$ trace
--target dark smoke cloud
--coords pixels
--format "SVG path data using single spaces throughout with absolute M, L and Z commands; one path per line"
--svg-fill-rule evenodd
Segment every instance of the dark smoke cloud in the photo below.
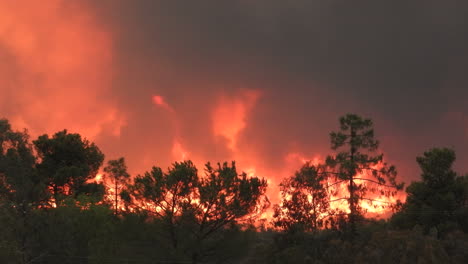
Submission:
M 403 177 L 407 179 L 417 178 L 414 157 L 429 147 L 449 145 L 457 149 L 460 167 L 466 170 L 468 138 L 467 129 L 468 123 L 466 61 L 468 57 L 468 24 L 466 18 L 468 7 L 464 1 L 279 1 L 102 1 L 96 6 L 105 22 L 115 29 L 118 61 L 120 72 L 116 87 L 123 99 L 123 107 L 130 108 L 147 100 L 149 93 L 162 93 L 178 109 L 188 150 L 205 151 L 206 157 L 229 157 L 210 138 L 210 114 L 213 101 L 220 92 L 233 93 L 240 88 L 258 89 L 264 92 L 254 109 L 241 139 L 241 147 L 254 147 L 257 154 L 270 166 L 278 166 L 286 153 L 292 150 L 312 154 L 328 153 L 328 132 L 337 128 L 337 116 L 347 112 L 357 112 L 374 119 L 383 150 L 389 159 L 399 165 Z M 134 127 L 126 129 L 156 131 L 145 125 L 158 117 L 141 112 Z
M 213 112 L 223 96 L 235 101 L 242 97 L 242 90 L 257 90 L 261 94 L 247 116 L 246 126 L 239 135 L 238 151 L 255 159 L 258 166 L 279 170 L 283 168 L 287 153 L 296 152 L 310 157 L 330 153 L 327 133 L 338 128 L 337 117 L 348 112 L 355 112 L 373 119 L 381 146 L 388 160 L 396 164 L 405 180 L 417 179 L 418 173 L 414 157 L 432 146 L 452 146 L 457 150 L 459 170 L 468 170 L 468 85 L 467 69 L 468 53 L 468 4 L 464 1 L 425 1 L 325 0 L 191 1 L 162 1 L 148 0 L 128 1 L 88 1 L 87 6 L 113 37 L 113 77 L 110 97 L 126 120 L 119 136 L 111 136 L 105 130 L 95 139 L 111 158 L 120 155 L 127 156 L 134 170 L 140 172 L 153 164 L 166 165 L 173 160 L 171 149 L 176 135 L 192 157 L 205 160 L 237 159 L 235 153 L 213 133 Z M 152 95 L 162 95 L 175 113 L 153 104 Z

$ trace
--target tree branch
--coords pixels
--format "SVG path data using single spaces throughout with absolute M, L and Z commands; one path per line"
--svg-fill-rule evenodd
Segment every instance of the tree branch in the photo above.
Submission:
M 377 184 L 383 186 L 397 189 L 397 187 L 396 186 L 388 185 L 381 183 L 375 180 L 363 178 L 354 178 L 354 180 L 358 180 L 369 181 Z

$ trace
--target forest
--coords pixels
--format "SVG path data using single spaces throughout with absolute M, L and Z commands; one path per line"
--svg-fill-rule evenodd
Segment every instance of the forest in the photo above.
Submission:
M 454 171 L 455 150 L 442 146 L 424 150 L 414 160 L 421 170 L 417 180 L 406 184 L 400 179 L 395 166 L 387 163 L 379 147 L 372 120 L 353 114 L 347 114 L 339 118 L 337 129 L 329 133 L 330 153 L 323 162 L 306 162 L 292 175 L 285 175 L 279 187 L 280 203 L 272 203 L 266 193 L 268 188 L 267 175 L 261 177 L 244 173 L 234 161 L 207 162 L 204 168 L 196 167 L 191 160 L 175 161 L 168 169 L 154 166 L 142 174 L 130 175 L 124 158 L 106 159 L 98 146 L 81 135 L 64 130 L 51 135 L 44 134 L 32 140 L 27 131 L 15 130 L 7 119 L 0 119 L 0 263 L 42 264 L 51 263 L 241 263 L 245 264 L 264 263 L 468 263 L 468 174 Z M 380 208 L 391 214 L 386 218 L 376 218 L 367 213 L 369 207 Z M 400 200 L 401 192 L 406 199 Z

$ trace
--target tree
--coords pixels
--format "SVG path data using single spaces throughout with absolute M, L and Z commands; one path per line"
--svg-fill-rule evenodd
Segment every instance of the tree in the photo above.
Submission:
M 115 214 L 119 213 L 118 212 L 119 193 L 123 190 L 123 187 L 127 185 L 130 178 L 130 176 L 127 171 L 127 167 L 125 163 L 125 159 L 122 157 L 115 160 L 109 160 L 106 167 L 104 169 L 105 174 L 104 177 L 105 180 L 109 180 L 114 189 L 114 206 Z
M 97 146 L 85 139 L 82 139 L 79 134 L 69 134 L 66 129 L 55 134 L 51 138 L 47 135 L 43 135 L 33 142 L 41 162 L 37 166 L 39 174 L 47 184 L 51 190 L 57 207 L 65 196 L 70 196 L 75 198 L 81 194 L 87 194 L 96 195 L 102 198 L 103 187 L 96 184 L 88 184 L 87 181 L 94 178 L 103 162 L 104 156 Z
M 191 209 L 194 217 L 192 219 L 196 227 L 194 234 L 194 240 L 196 247 L 192 255 L 192 263 L 197 263 L 202 258 L 216 251 L 217 246 L 216 242 L 205 248 L 205 241 L 229 225 L 235 225 L 238 221 L 247 216 L 256 215 L 264 210 L 268 202 L 264 195 L 266 191 L 267 184 L 266 180 L 255 177 L 249 177 L 244 173 L 238 173 L 234 161 L 230 165 L 226 162 L 222 164 L 218 163 L 216 168 L 212 167 L 208 162 L 205 167 L 205 177 L 201 178 L 198 187 L 198 196 L 199 200 L 198 204 L 193 204 Z
M 426 232 L 433 228 L 439 233 L 443 233 L 450 230 L 461 228 L 468 232 L 468 225 L 466 220 L 468 217 L 468 176 L 458 176 L 456 172 L 451 169 L 456 158 L 455 152 L 451 149 L 445 148 L 434 148 L 425 152 L 416 159 L 422 171 L 421 177 L 421 181 L 412 182 L 406 190 L 407 194 L 407 199 L 400 212 L 395 215 L 392 220 L 398 226 L 406 228 L 411 228 L 416 225 L 422 226 Z
M 296 172 L 294 176 L 285 179 L 280 185 L 281 197 L 281 204 L 274 207 L 274 224 L 284 230 L 293 231 L 315 231 L 329 226 L 331 212 L 329 204 L 329 195 L 326 188 L 327 186 L 326 176 L 319 167 L 312 165 L 308 161 L 300 170 Z
M 33 254 L 33 247 L 38 246 L 33 241 L 36 226 L 33 215 L 36 208 L 40 206 L 48 198 L 45 186 L 38 176 L 35 167 L 36 159 L 33 153 L 27 132 L 23 132 L 13 131 L 7 119 L 1 119 L 0 122 L 0 217 L 2 224 L 0 228 L 1 235 L 0 240 L 7 239 L 9 245 L 17 249 L 11 251 L 20 253 L 20 262 L 25 263 L 29 262 L 32 258 Z
M 260 202 L 266 190 L 266 181 L 255 177 L 249 177 L 244 173 L 239 174 L 233 161 L 230 167 L 226 162 L 214 169 L 208 162 L 206 166 L 206 173 L 205 177 L 200 178 L 196 168 L 190 160 L 182 162 L 175 162 L 166 174 L 159 168 L 153 167 L 152 171 L 136 177 L 133 185 L 129 187 L 129 194 L 126 198 L 132 198 L 135 206 L 152 214 L 166 225 L 170 241 L 174 249 L 189 253 L 192 263 L 198 263 L 202 258 L 206 257 L 208 252 L 212 253 L 220 243 L 211 241 L 207 241 L 214 238 L 221 233 L 228 227 L 235 224 L 244 217 L 254 213 L 259 209 Z
M 358 218 L 363 213 L 359 203 L 365 200 L 373 203 L 375 200 L 367 196 L 367 192 L 375 192 L 387 196 L 391 196 L 395 195 L 397 190 L 403 189 L 403 184 L 396 181 L 397 172 L 394 166 L 388 166 L 383 160 L 383 154 L 374 154 L 380 144 L 374 137 L 373 123 L 370 119 L 366 119 L 354 114 L 348 114 L 340 118 L 340 131 L 330 133 L 331 143 L 332 150 L 344 149 L 333 156 L 328 156 L 326 160 L 326 164 L 331 170 L 325 173 L 335 178 L 335 185 L 345 183 L 347 186 L 349 197 L 338 198 L 347 200 L 349 208 L 349 216 L 348 214 L 352 237 L 356 231 L 356 222 Z M 373 177 L 362 177 L 370 173 Z M 373 183 L 374 187 L 369 186 Z
M 197 185 L 199 181 L 196 166 L 191 161 L 175 162 L 166 174 L 158 167 L 153 167 L 151 171 L 147 172 L 143 175 L 138 175 L 134 180 L 134 184 L 128 187 L 128 195 L 125 191 L 122 196 L 129 202 L 130 197 L 135 210 L 143 210 L 153 215 L 162 221 L 169 233 L 171 243 L 173 248 L 177 249 L 179 245 L 179 239 L 178 228 L 180 225 L 182 211 L 191 205 L 193 201 Z
M 64 202 L 68 205 L 40 211 L 45 224 L 37 231 L 41 247 L 47 250 L 47 254 L 31 263 L 46 263 L 50 264 L 73 263 L 109 263 L 109 261 L 97 261 L 90 257 L 93 251 L 98 250 L 102 250 L 105 246 L 116 242 L 110 237 L 106 237 L 108 233 L 112 231 L 118 221 L 113 214 L 113 210 L 104 204 L 91 204 L 85 208 L 71 199 L 65 199 Z M 102 241 L 105 237 L 108 241 Z M 81 196 L 78 199 L 87 197 Z
M 36 207 L 45 198 L 46 194 L 45 189 L 36 172 L 35 167 L 36 159 L 33 153 L 27 132 L 18 132 L 12 130 L 8 120 L 2 119 L 0 121 L 0 199 L 4 201 L 6 200 L 17 205 L 25 205 L 35 203 Z

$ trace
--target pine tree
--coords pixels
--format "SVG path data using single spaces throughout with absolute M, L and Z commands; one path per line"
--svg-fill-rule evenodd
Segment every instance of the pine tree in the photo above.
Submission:
M 344 199 L 347 200 L 349 208 L 348 218 L 352 237 L 356 234 L 356 222 L 362 214 L 361 201 L 365 200 L 371 203 L 379 201 L 367 196 L 368 192 L 378 192 L 380 196 L 394 196 L 398 190 L 403 189 L 403 184 L 396 182 L 397 171 L 394 166 L 390 166 L 383 162 L 383 154 L 376 154 L 380 142 L 374 138 L 373 122 L 369 119 L 365 119 L 355 114 L 348 114 L 340 118 L 340 131 L 330 133 L 331 143 L 331 148 L 336 151 L 341 150 L 336 155 L 327 157 L 326 162 L 326 166 L 330 169 L 326 173 L 334 179 L 333 185 L 346 184 L 349 193 L 349 197 L 342 197 L 336 200 Z M 374 177 L 361 177 L 370 174 Z
M 109 160 L 106 167 L 104 169 L 105 174 L 104 179 L 109 181 L 110 184 L 114 190 L 114 211 L 116 215 L 118 213 L 118 209 L 119 195 L 122 187 L 127 185 L 131 175 L 127 171 L 127 167 L 125 163 L 125 159 L 122 157 L 115 160 Z

